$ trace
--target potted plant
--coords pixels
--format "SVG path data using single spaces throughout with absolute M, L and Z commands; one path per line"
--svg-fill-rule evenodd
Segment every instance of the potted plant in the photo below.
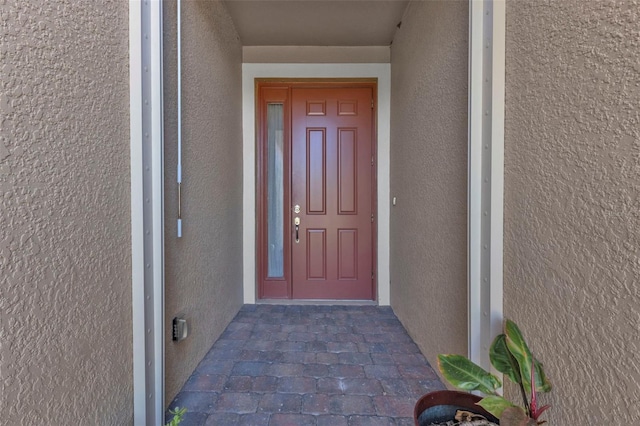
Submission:
M 497 391 L 502 387 L 501 380 L 462 355 L 438 355 L 438 368 L 445 379 L 453 386 L 468 392 L 478 391 L 484 394 L 482 398 L 472 394 L 450 391 L 440 391 L 423 396 L 415 406 L 414 418 L 416 426 L 437 425 L 448 425 L 447 420 L 455 420 L 450 417 L 452 411 L 458 412 L 459 422 L 466 420 L 475 425 L 484 425 L 498 424 L 502 426 L 537 426 L 546 422 L 539 419 L 541 414 L 548 409 L 548 405 L 539 407 L 537 397 L 538 393 L 551 391 L 551 385 L 544 372 L 542 364 L 533 356 L 519 328 L 513 321 L 506 320 L 503 334 L 496 337 L 490 348 L 490 360 L 495 369 L 502 373 L 518 386 L 522 397 L 523 405 L 519 406 L 500 396 Z M 429 414 L 444 411 L 433 407 L 450 407 L 445 410 L 450 418 Z M 488 420 L 469 418 L 475 414 L 480 415 Z M 469 395 L 465 401 L 460 401 L 460 394 Z M 434 393 L 443 393 L 434 399 Z

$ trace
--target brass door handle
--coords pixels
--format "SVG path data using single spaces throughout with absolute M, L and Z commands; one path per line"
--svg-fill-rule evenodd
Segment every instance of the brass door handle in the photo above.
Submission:
M 299 231 L 300 219 L 299 217 L 295 217 L 294 219 L 295 231 L 295 242 L 298 243 L 299 243 Z

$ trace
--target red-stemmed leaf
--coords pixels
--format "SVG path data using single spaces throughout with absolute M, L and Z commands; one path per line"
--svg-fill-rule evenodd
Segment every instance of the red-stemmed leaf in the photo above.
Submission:
M 550 408 L 550 405 L 546 405 L 539 408 L 538 409 L 537 393 L 535 384 L 535 380 L 534 376 L 535 372 L 535 365 L 532 365 L 531 374 L 531 392 L 530 413 L 530 417 L 537 421 L 543 412 Z
M 545 411 L 551 407 L 550 405 L 545 405 L 538 409 L 538 410 L 536 414 L 538 415 L 535 418 L 535 420 L 538 420 L 539 416 L 545 412 Z

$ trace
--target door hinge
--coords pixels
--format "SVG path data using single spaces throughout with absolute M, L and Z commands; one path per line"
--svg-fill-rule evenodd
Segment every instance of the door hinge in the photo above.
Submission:
M 374 166 L 374 156 L 372 156 L 371 159 L 371 165 Z
M 374 214 L 371 214 L 371 222 L 374 222 Z
M 371 278 L 373 281 L 374 277 L 374 271 L 372 271 Z
M 371 103 L 371 108 L 374 109 L 374 101 L 372 98 Z

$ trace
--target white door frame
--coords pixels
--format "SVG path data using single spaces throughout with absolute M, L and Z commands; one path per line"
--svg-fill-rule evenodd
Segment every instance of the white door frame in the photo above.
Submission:
M 389 189 L 390 163 L 389 154 L 390 142 L 390 63 L 364 64 L 268 64 L 246 63 L 242 66 L 243 96 L 243 277 L 244 303 L 252 304 L 256 302 L 257 282 L 256 213 L 256 187 L 255 183 L 256 169 L 256 147 L 255 78 L 376 78 L 378 95 L 377 106 L 377 215 L 377 301 L 379 305 L 390 305 L 389 252 L 390 239 L 388 226 L 390 215 Z
M 132 299 L 134 418 L 134 425 L 162 425 L 164 409 L 164 300 L 163 163 L 162 2 L 158 0 L 129 0 L 130 24 L 130 107 Z M 505 0 L 469 0 L 469 157 L 468 216 L 469 356 L 479 364 L 488 367 L 487 343 L 501 330 L 503 318 L 502 296 L 503 234 L 505 38 Z M 245 209 L 243 223 L 245 303 L 255 303 L 255 209 Z M 388 230 L 378 228 L 378 299 L 380 304 L 389 304 L 390 288 L 383 289 L 381 284 L 389 281 L 388 263 L 385 272 L 381 267 L 382 260 L 389 259 L 388 245 L 379 247 L 389 239 Z M 378 223 L 389 220 L 389 181 L 378 180 Z M 252 125 L 244 128 L 244 167 L 255 168 Z M 243 195 L 245 207 L 255 205 L 255 182 L 252 174 L 250 180 L 244 179 Z M 386 150 L 379 151 L 377 168 L 389 168 L 389 145 Z M 327 69 L 323 78 L 335 74 L 340 65 L 322 64 Z M 378 138 L 389 138 L 389 129 L 380 127 L 385 124 L 379 121 Z M 243 106 L 243 123 L 248 124 L 245 117 L 249 113 L 252 123 L 254 115 L 252 103 L 249 111 Z M 382 105 L 383 88 L 379 76 L 379 115 Z M 357 75 L 347 74 L 340 77 L 359 77 L 372 76 L 360 70 Z M 251 141 L 251 149 L 247 151 L 247 136 Z M 270 64 L 276 71 L 278 64 Z

